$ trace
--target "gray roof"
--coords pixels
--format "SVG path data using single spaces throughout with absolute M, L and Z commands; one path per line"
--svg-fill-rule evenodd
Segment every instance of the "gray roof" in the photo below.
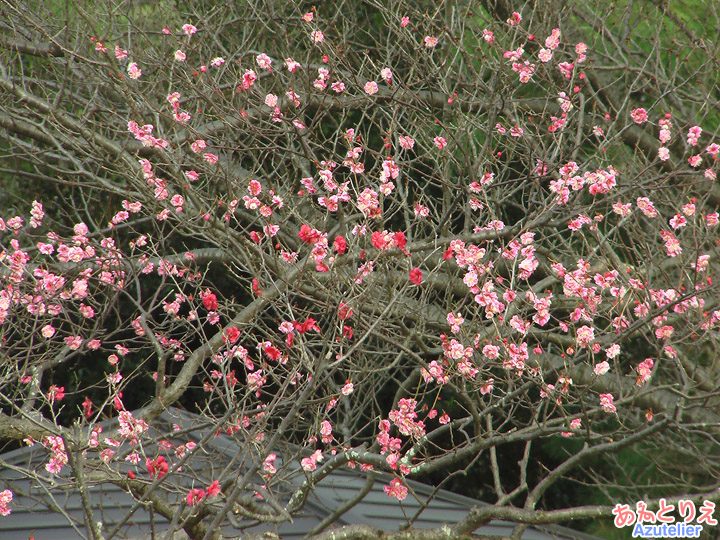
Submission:
M 0 455 L 0 490 L 10 487 L 15 493 L 11 515 L 0 519 L 0 540 L 28 539 L 31 535 L 36 540 L 58 540 L 84 538 L 86 534 L 80 496 L 74 489 L 67 467 L 58 476 L 52 477 L 43 469 L 48 454 L 39 444 Z M 383 492 L 392 477 L 378 472 L 375 483 L 362 500 L 336 520 L 334 526 L 363 524 L 387 530 L 398 530 L 414 517 L 413 527 L 430 528 L 461 521 L 471 508 L 486 503 L 413 481 L 405 481 L 411 493 L 401 503 Z M 302 511 L 290 521 L 278 525 L 264 524 L 245 529 L 250 523 L 236 522 L 241 530 L 226 521 L 223 528 L 229 537 L 237 537 L 244 531 L 274 531 L 286 540 L 300 540 L 326 517 L 360 492 L 366 482 L 366 473 L 346 468 L 335 471 L 321 481 L 310 494 Z M 107 482 L 93 485 L 90 491 L 96 520 L 101 521 L 106 532 L 122 520 L 136 503 L 135 499 L 116 485 Z M 209 439 L 201 452 L 196 451 L 186 465 L 195 475 L 205 470 L 222 468 L 222 456 L 228 460 L 238 447 L 234 439 L 221 435 Z M 118 538 L 146 537 L 151 530 L 166 531 L 168 521 L 141 506 L 121 529 Z M 572 539 L 580 540 L 596 540 L 590 536 L 566 528 L 551 526 L 531 526 L 521 537 L 526 540 Z M 515 524 L 496 520 L 478 529 L 476 534 L 505 537 L 511 533 Z M 194 418 L 187 413 L 173 410 L 165 413 L 163 419 L 169 425 L 175 423 L 186 424 Z M 287 501 L 290 493 L 306 478 L 298 466 L 296 475 L 291 475 L 287 493 L 275 495 L 281 500 Z M 203 437 L 203 431 L 187 431 L 188 435 L 197 440 Z M 19 468 L 36 471 L 34 479 L 29 479 Z M 184 492 L 181 488 L 174 494 L 168 490 L 168 497 L 177 499 Z

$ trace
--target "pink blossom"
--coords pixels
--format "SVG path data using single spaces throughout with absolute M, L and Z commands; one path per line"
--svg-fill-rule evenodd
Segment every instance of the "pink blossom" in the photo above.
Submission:
M 263 465 L 263 469 L 266 473 L 270 474 L 274 474 L 278 471 L 274 465 L 275 460 L 276 462 L 277 456 L 275 453 L 270 453 L 265 459 Z
M 698 126 L 693 126 L 688 130 L 687 139 L 688 145 L 692 146 L 696 146 L 698 144 L 698 140 L 702 133 L 702 128 Z
M 207 145 L 205 140 L 199 139 L 191 143 L 191 150 L 195 153 L 199 153 L 206 148 Z
M 558 68 L 566 79 L 570 79 L 572 76 L 572 72 L 574 68 L 574 63 L 562 62 L 558 64 Z
M 407 487 L 404 486 L 401 480 L 397 478 L 393 478 L 389 486 L 385 486 L 384 489 L 385 493 L 392 497 L 394 497 L 401 501 L 407 497 L 408 491 Z
M 312 455 L 301 460 L 301 465 L 304 470 L 309 472 L 314 471 L 317 467 L 317 463 L 323 461 L 324 457 L 321 450 L 316 450 Z
M 31 213 L 31 219 L 30 224 L 33 229 L 39 227 L 45 214 L 43 208 L 42 204 L 35 200 L 32 204 Z
M 630 112 L 631 117 L 635 123 L 640 124 L 644 124 L 648 119 L 647 111 L 643 108 L 638 108 L 634 109 Z
M 180 62 L 184 62 L 186 59 L 186 55 L 183 51 L 179 50 L 175 50 L 174 57 L 176 61 Z
M 6 489 L 0 493 L 0 515 L 7 516 L 11 513 L 11 509 L 7 506 L 12 502 L 14 494 L 10 489 Z
M 529 82 L 534 74 L 536 69 L 536 65 L 531 63 L 528 61 L 524 61 L 523 63 L 517 62 L 512 63 L 512 69 L 519 74 L 519 79 L 521 83 L 525 83 Z
M 546 63 L 550 61 L 552 58 L 552 50 L 542 48 L 538 53 L 538 58 L 542 63 Z
M 324 34 L 321 30 L 317 30 L 312 32 L 311 31 L 311 36 L 310 36 L 313 43 L 322 43 L 324 40 Z
M 278 102 L 278 98 L 276 95 L 272 94 L 267 94 L 266 98 L 265 99 L 265 104 L 270 107 L 276 107 Z
M 545 47 L 552 50 L 556 49 L 559 45 L 561 36 L 560 28 L 556 28 L 552 30 L 552 31 L 550 36 L 546 38 L 545 43 Z
M 658 213 L 653 204 L 647 197 L 639 197 L 636 202 L 638 207 L 645 216 L 650 218 L 657 217 Z
M 612 413 L 616 412 L 616 407 L 614 404 L 614 399 L 611 393 L 606 393 L 604 394 L 600 394 L 600 404 L 604 411 L 608 413 Z
M 669 221 L 670 226 L 675 230 L 676 230 L 687 225 L 687 220 L 685 216 L 681 214 L 677 214 L 672 217 Z
M 647 358 L 637 366 L 636 369 L 638 376 L 636 380 L 636 385 L 641 386 L 645 384 L 650 377 L 652 373 L 652 369 L 654 362 L 651 358 Z
M 447 146 L 447 142 L 446 139 L 441 136 L 436 136 L 433 141 L 437 148 L 441 150 L 445 148 Z
M 254 70 L 247 69 L 243 75 L 241 79 L 241 88 L 245 90 L 249 89 L 253 86 L 257 79 L 257 75 Z
M 271 70 L 272 60 L 267 54 L 263 53 L 256 57 L 256 62 L 261 69 Z
M 327 444 L 331 443 L 333 439 L 332 434 L 333 428 L 332 430 L 332 425 L 329 420 L 325 420 L 321 422 L 321 427 L 320 432 L 322 437 L 321 439 L 323 443 Z
M 301 67 L 300 63 L 296 61 L 291 58 L 286 58 L 285 61 L 286 66 L 289 72 L 294 72 Z
M 133 62 L 128 65 L 127 69 L 128 75 L 130 78 L 134 80 L 139 79 L 142 74 L 142 72 L 138 67 L 137 63 Z
M 373 95 L 378 92 L 378 86 L 376 82 L 374 81 L 370 81 L 366 83 L 364 87 L 364 91 L 369 95 Z
M 424 218 L 429 216 L 429 208 L 423 205 L 418 202 L 416 202 L 414 206 L 414 212 L 415 216 L 420 218 Z
M 78 350 L 82 344 L 83 339 L 79 336 L 65 336 L 64 341 L 70 350 Z
M 431 36 L 425 36 L 424 41 L 425 47 L 429 48 L 433 48 L 437 46 L 438 42 L 438 38 Z
M 522 20 L 522 16 L 517 12 L 513 12 L 509 18 L 507 19 L 507 23 L 511 25 L 511 26 L 518 25 Z
M 594 328 L 590 326 L 584 325 L 577 329 L 577 343 L 579 347 L 587 347 L 594 338 Z
M 196 33 L 198 29 L 193 25 L 188 23 L 182 26 L 182 28 L 183 32 L 187 35 L 192 35 Z
M 401 148 L 406 150 L 410 150 L 414 147 L 415 141 L 412 137 L 406 136 L 400 136 L 398 139 Z

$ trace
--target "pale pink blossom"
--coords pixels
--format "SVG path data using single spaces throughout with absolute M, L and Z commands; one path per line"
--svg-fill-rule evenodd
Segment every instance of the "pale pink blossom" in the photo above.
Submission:
M 41 330 L 41 335 L 47 339 L 52 338 L 56 331 L 55 329 L 51 324 L 46 324 Z
M 602 375 L 606 373 L 610 370 L 610 366 L 608 362 L 607 361 L 603 361 L 596 364 L 595 365 L 593 370 L 596 375 Z

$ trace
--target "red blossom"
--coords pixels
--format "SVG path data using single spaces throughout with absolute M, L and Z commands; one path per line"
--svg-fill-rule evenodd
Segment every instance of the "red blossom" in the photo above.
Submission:
M 322 234 L 319 230 L 312 228 L 305 224 L 302 224 L 298 237 L 305 243 L 314 244 L 318 242 L 322 236 Z
M 259 286 L 259 282 L 257 278 L 253 278 L 252 283 L 252 289 L 253 293 L 257 296 L 261 295 L 263 291 L 261 290 Z
M 234 327 L 229 327 L 225 329 L 225 335 L 227 339 L 230 343 L 235 343 L 238 339 L 240 335 L 240 331 L 237 327 L 233 326 Z
M 313 330 L 320 333 L 320 329 L 316 323 L 317 321 L 313 318 L 308 317 L 303 323 L 293 322 L 294 327 L 300 334 L 304 334 L 310 330 Z
M 342 320 L 346 320 L 353 316 L 353 310 L 346 304 L 344 302 L 340 302 L 338 309 L 338 317 Z
M 221 488 L 219 482 L 220 481 L 214 480 L 206 489 L 207 497 L 211 497 L 218 496 L 221 492 Z
M 65 396 L 65 387 L 59 387 L 55 385 L 51 385 L 48 391 L 47 396 L 50 402 L 53 403 L 56 401 L 61 401 Z
M 410 281 L 416 285 L 420 285 L 422 282 L 422 272 L 419 268 L 415 268 L 410 271 L 409 276 Z
M 337 236 L 333 243 L 333 248 L 335 252 L 341 255 L 345 253 L 347 248 L 347 242 L 343 236 Z
M 272 345 L 268 343 L 264 345 L 263 351 L 269 359 L 274 361 L 279 359 L 282 355 L 281 351 Z
M 89 397 L 85 397 L 84 401 L 82 403 L 83 411 L 84 415 L 86 418 L 90 418 L 93 414 L 92 410 L 92 406 L 93 404 Z
M 213 311 L 217 309 L 218 305 L 217 298 L 215 294 L 208 291 L 203 297 L 202 302 L 206 309 Z
M 194 506 L 200 503 L 204 499 L 206 495 L 205 490 L 199 488 L 195 488 L 190 490 L 186 497 L 187 504 L 190 506 Z
M 151 458 L 146 458 L 146 465 L 148 472 L 148 474 L 152 477 L 162 478 L 169 470 L 169 465 L 166 460 L 164 456 L 159 456 L 154 460 L 149 459 Z

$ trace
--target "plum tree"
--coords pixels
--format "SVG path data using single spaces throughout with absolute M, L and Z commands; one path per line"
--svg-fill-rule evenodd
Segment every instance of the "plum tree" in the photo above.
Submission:
M 258 522 L 279 523 L 301 511 L 308 490 L 337 468 L 389 472 L 388 497 L 407 497 L 406 478 L 443 475 L 442 486 L 467 473 L 479 476 L 475 494 L 493 503 L 434 535 L 458 539 L 495 517 L 515 522 L 517 538 L 527 524 L 613 517 L 614 502 L 717 501 L 718 492 L 718 246 L 717 128 L 720 123 L 717 77 L 718 12 L 713 2 L 658 3 L 528 2 L 336 0 L 313 5 L 303 2 L 32 2 L 3 0 L 0 6 L 0 172 L 4 180 L 0 238 L 0 438 L 45 446 L 48 456 L 43 482 L 68 467 L 79 490 L 97 481 L 117 484 L 194 538 L 221 538 L 224 524 L 238 511 Z M 233 437 L 246 468 L 219 467 L 211 481 L 188 486 L 182 452 L 145 450 L 169 435 L 152 429 L 163 410 L 179 405 L 203 416 L 205 426 Z M 254 502 L 258 474 L 268 493 L 282 489 L 286 471 L 299 464 L 308 481 L 283 503 Z M 573 481 L 596 494 L 589 505 L 551 495 Z M 380 531 L 353 527 L 343 537 L 371 538 Z M 109 538 L 95 527 L 87 501 L 88 537 Z M 118 419 L 111 433 L 99 433 L 101 420 Z M 171 491 L 184 490 L 180 502 L 169 503 Z

